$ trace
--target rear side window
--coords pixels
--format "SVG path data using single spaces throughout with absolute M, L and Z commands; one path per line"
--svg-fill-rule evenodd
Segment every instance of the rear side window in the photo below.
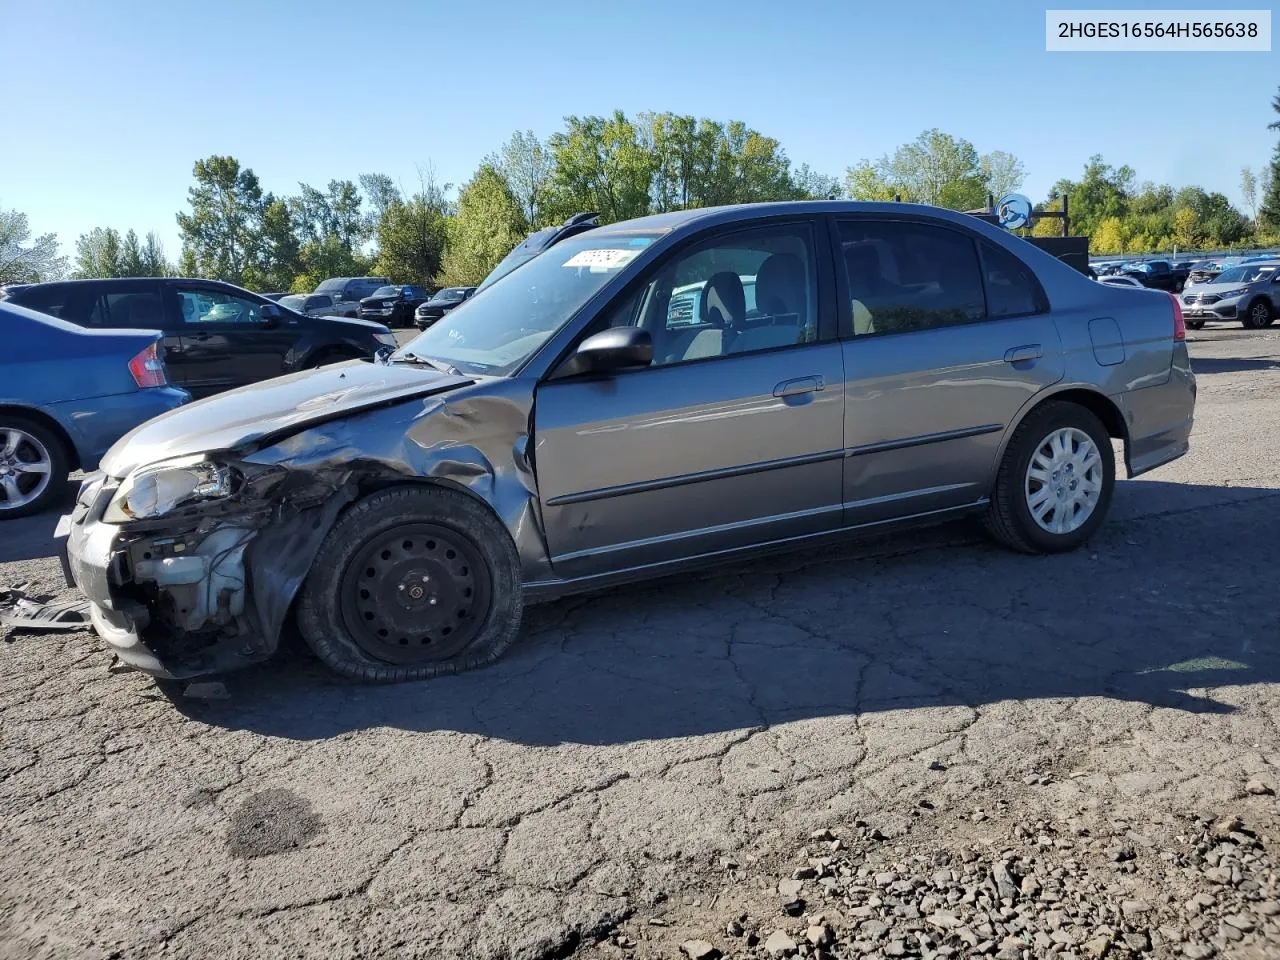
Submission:
M 161 295 L 153 292 L 102 293 L 92 299 L 87 314 L 81 321 L 85 326 L 107 328 L 129 328 L 158 329 L 164 327 L 164 310 Z
M 855 335 L 901 333 L 941 328 L 981 320 L 987 316 L 979 258 L 974 240 L 966 233 L 929 224 L 904 221 L 843 221 L 839 225 L 841 252 L 849 287 Z
M 70 288 L 61 285 L 14 290 L 10 298 L 12 302 L 32 310 L 65 319 L 64 310 L 70 298 Z
M 983 271 L 986 287 L 988 315 L 993 318 L 1010 317 L 1045 312 L 1047 307 L 1038 283 L 1030 270 L 1016 256 L 992 243 L 983 242 L 981 246 Z

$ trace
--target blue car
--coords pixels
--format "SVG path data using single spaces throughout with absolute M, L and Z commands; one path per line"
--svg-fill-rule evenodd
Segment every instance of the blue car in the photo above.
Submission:
M 9 303 L 0 302 L 0 337 L 5 346 L 0 355 L 0 521 L 35 513 L 57 501 L 65 491 L 70 471 L 96 469 L 100 457 L 124 434 L 146 421 L 188 402 L 190 394 L 171 385 L 158 346 L 162 336 L 158 331 L 86 329 Z

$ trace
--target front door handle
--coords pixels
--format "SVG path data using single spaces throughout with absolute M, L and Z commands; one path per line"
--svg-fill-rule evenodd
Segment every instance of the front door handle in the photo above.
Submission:
M 1039 359 L 1043 356 L 1043 350 L 1041 344 L 1030 344 L 1012 348 L 1006 351 L 1004 355 L 1004 360 L 1009 363 L 1027 362 Z
M 773 391 L 773 396 L 782 398 L 817 392 L 823 390 L 825 385 L 822 376 L 809 376 L 783 381 L 777 384 Z

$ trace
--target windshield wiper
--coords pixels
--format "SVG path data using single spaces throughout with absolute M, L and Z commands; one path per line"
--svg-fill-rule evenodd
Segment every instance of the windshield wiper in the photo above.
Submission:
M 393 361 L 404 361 L 428 366 L 436 370 L 452 375 L 462 375 L 460 371 L 454 366 L 445 362 L 423 356 L 412 352 L 405 351 L 392 358 Z

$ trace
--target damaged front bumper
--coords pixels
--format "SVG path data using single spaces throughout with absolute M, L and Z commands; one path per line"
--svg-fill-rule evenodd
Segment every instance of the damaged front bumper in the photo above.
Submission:
M 264 660 L 274 653 L 287 612 L 339 510 L 351 497 L 341 489 L 261 501 L 246 498 L 211 509 L 194 508 L 160 519 L 123 525 L 103 522 L 103 514 L 120 484 L 99 472 L 83 481 L 74 511 L 60 521 L 57 533 L 65 559 L 64 572 L 90 603 L 90 617 L 98 634 L 123 662 L 156 677 L 179 679 L 229 671 Z

